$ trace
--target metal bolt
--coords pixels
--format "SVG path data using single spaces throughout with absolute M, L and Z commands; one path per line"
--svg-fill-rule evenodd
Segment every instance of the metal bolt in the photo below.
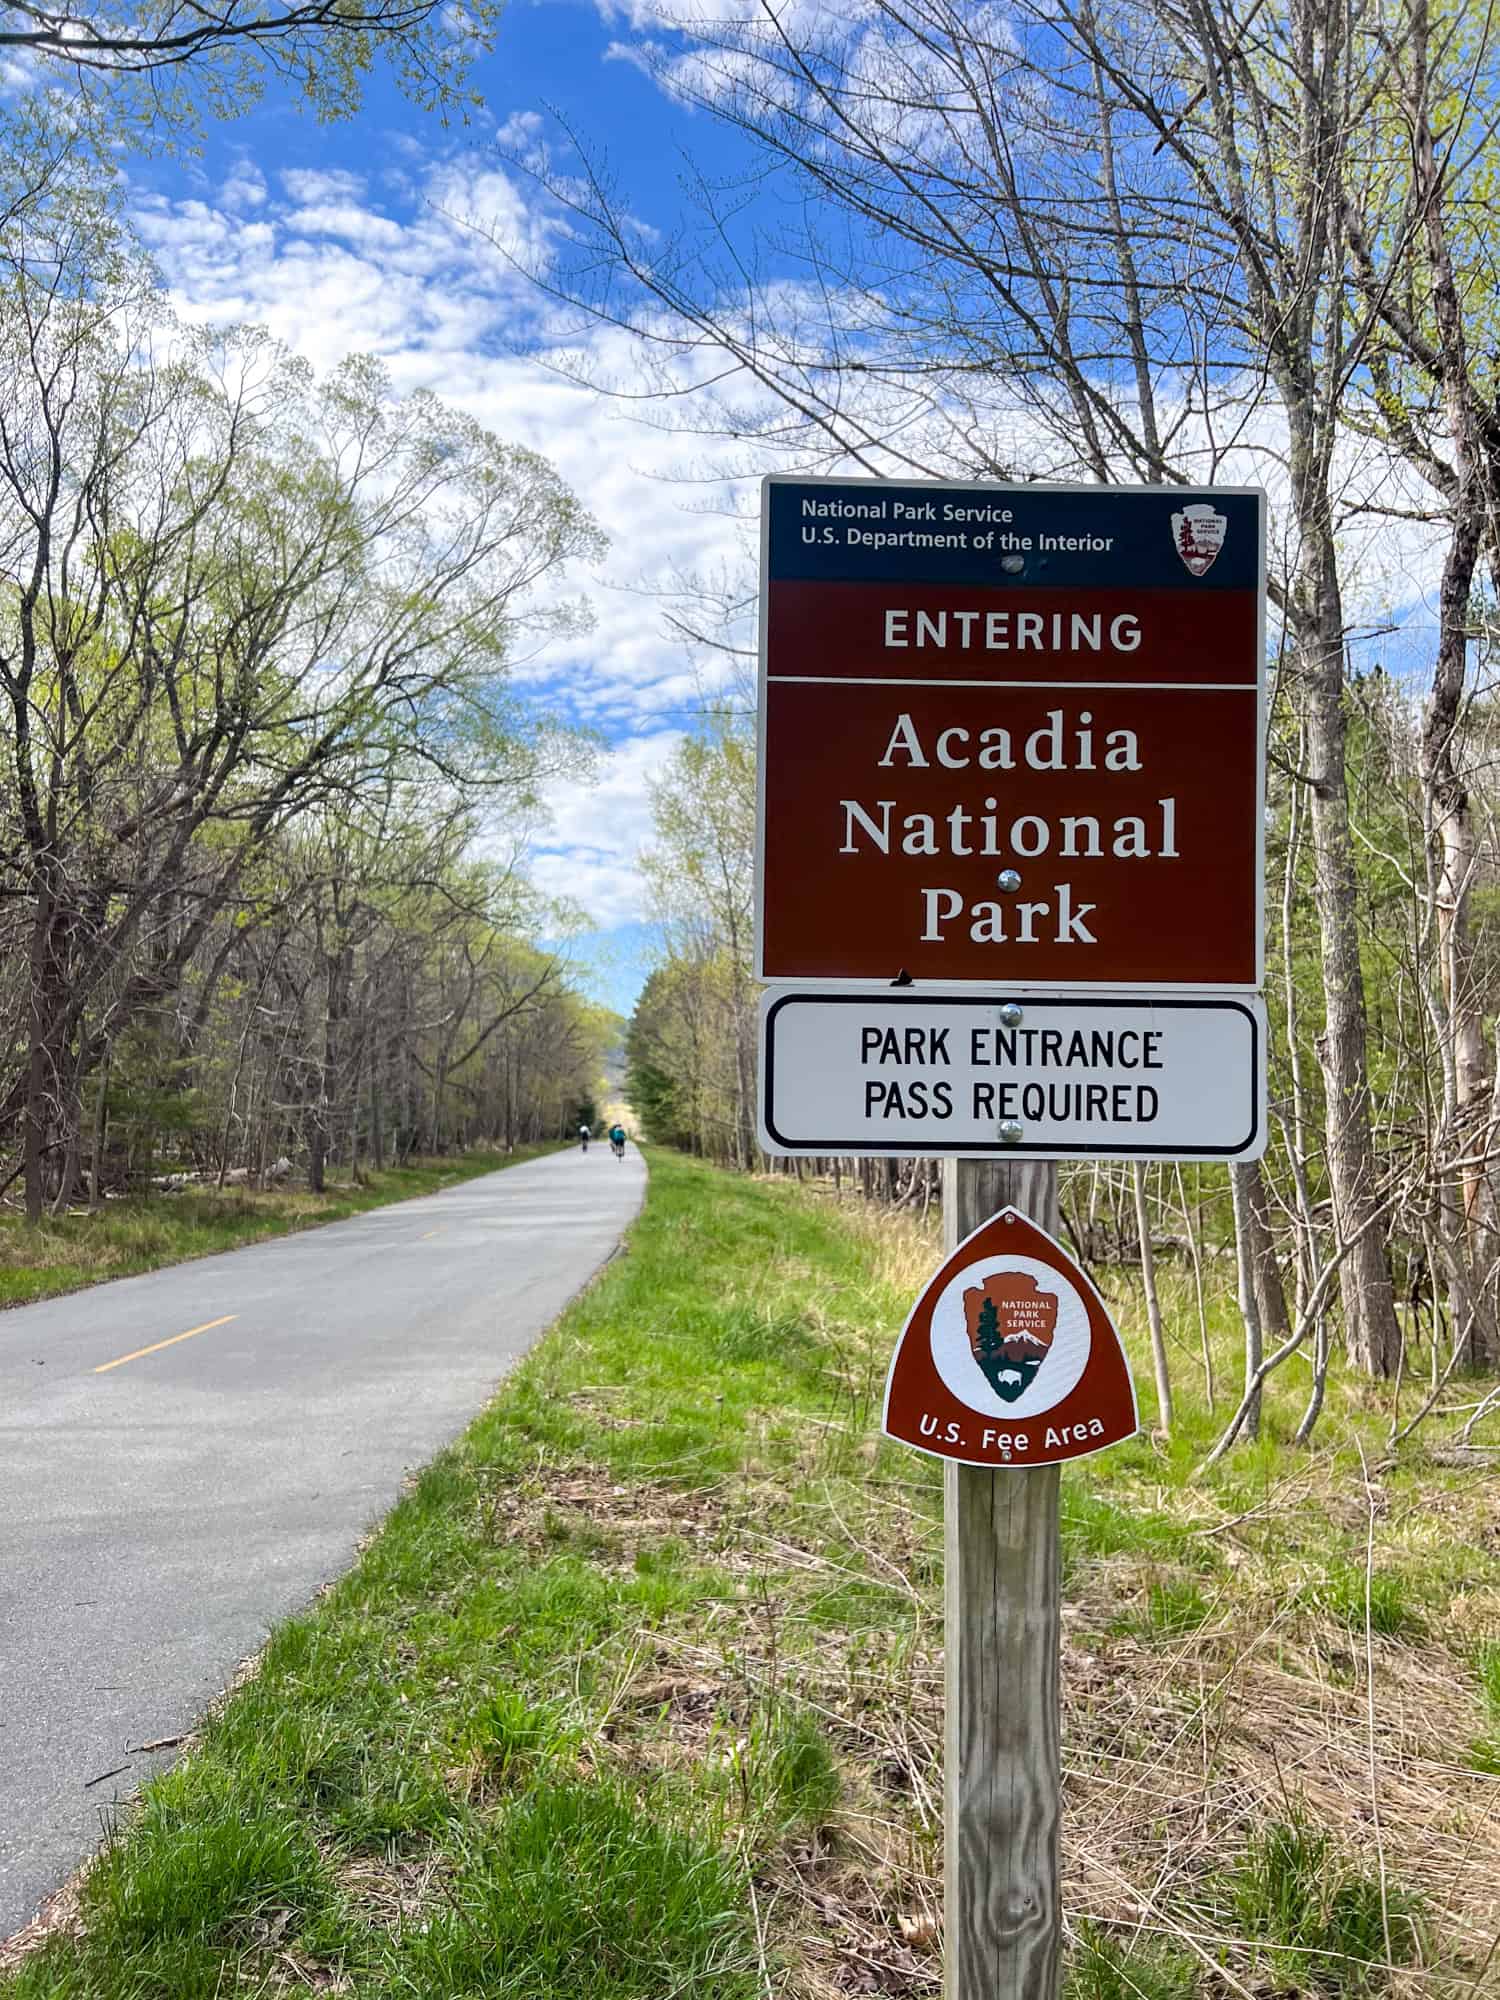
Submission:
M 1010 1028 L 1020 1025 L 1024 1018 L 1023 1010 L 1019 1004 L 1012 1002 L 1002 1004 L 999 1010 L 999 1016 L 1003 1025 Z
M 999 1127 L 999 1138 L 1004 1145 L 1015 1145 L 1020 1143 L 1023 1137 L 1023 1127 L 1019 1122 L 1012 1120 L 1002 1121 Z
M 1018 890 L 1021 885 L 1021 877 L 1016 870 L 1008 868 L 1000 872 L 996 879 L 1001 890 L 1010 893 Z
M 1001 568 L 1003 572 L 1014 575 L 1022 573 L 1024 569 L 1024 558 L 1016 554 L 1009 554 L 1001 557 Z

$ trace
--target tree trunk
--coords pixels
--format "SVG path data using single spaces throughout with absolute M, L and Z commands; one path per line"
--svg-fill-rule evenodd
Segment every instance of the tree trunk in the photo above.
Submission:
M 1438 646 L 1421 736 L 1421 769 L 1429 818 L 1428 834 L 1437 858 L 1436 905 L 1453 1102 L 1448 1144 L 1463 1158 L 1474 1147 L 1476 1115 L 1486 1096 L 1482 998 L 1474 973 L 1468 903 L 1476 862 L 1471 800 L 1456 748 L 1466 691 L 1473 581 L 1489 512 L 1496 498 L 1485 438 L 1494 416 L 1479 401 L 1469 359 L 1464 306 L 1452 260 L 1445 210 L 1447 158 L 1440 165 L 1431 123 L 1430 12 L 1427 0 L 1411 0 L 1406 65 L 1414 185 L 1428 253 L 1437 365 L 1454 456 L 1450 537 L 1440 586 Z M 1481 1286 L 1485 1271 L 1480 1216 L 1485 1167 L 1473 1164 L 1459 1170 L 1443 1200 L 1454 1268 L 1466 1275 L 1475 1265 Z M 1455 1300 L 1455 1325 L 1467 1324 L 1471 1356 L 1476 1363 L 1490 1359 L 1469 1299 Z
M 372 1064 L 370 1083 L 370 1138 L 372 1165 L 377 1172 L 383 1171 L 385 1164 L 385 1142 L 381 1077 L 377 1050 L 377 1058 Z
M 1173 1423 L 1172 1395 L 1159 1298 L 1157 1289 L 1146 1186 L 1146 1169 L 1139 1163 L 1133 1163 L 1132 1174 L 1142 1276 L 1151 1342 L 1160 1429 L 1169 1436 Z
M 107 1089 L 112 1050 L 107 1045 L 100 1061 L 96 1080 L 92 1127 L 90 1205 L 93 1210 L 103 1206 L 104 1195 L 102 1178 L 104 1150 L 107 1126 Z
M 65 1135 L 62 1160 L 51 1205 L 51 1215 L 59 1216 L 65 1213 L 73 1198 L 80 1162 L 81 1135 L 79 1129 L 80 1119 L 74 1118 L 65 1121 Z
M 61 1076 L 57 1040 L 65 995 L 58 958 L 57 905 L 52 891 L 50 866 L 38 869 L 36 906 L 33 920 L 29 974 L 28 1053 L 23 1130 L 25 1208 L 28 1224 L 40 1223 L 47 1201 L 47 1163 L 49 1137 Z
M 1263 1358 L 1264 1343 L 1254 1276 L 1253 1234 L 1247 1179 L 1250 1168 L 1236 1164 L 1229 1168 L 1236 1239 L 1238 1294 L 1243 1324 L 1246 1395 L 1250 1393 Z M 1245 1414 L 1240 1434 L 1253 1438 L 1260 1434 L 1261 1394 L 1257 1388 Z
M 1246 1204 L 1255 1294 L 1263 1336 L 1279 1347 L 1289 1336 L 1291 1329 L 1283 1283 L 1270 1221 L 1270 1204 L 1261 1161 L 1253 1161 L 1243 1167 L 1247 1199 Z
M 1200 1333 L 1200 1343 L 1205 1379 L 1205 1395 L 1210 1413 L 1215 1409 L 1215 1388 L 1212 1355 L 1206 1309 L 1202 1252 L 1194 1205 L 1189 1202 L 1181 1163 L 1176 1164 L 1175 1173 L 1179 1199 L 1192 1262 L 1196 1310 Z
M 1309 763 L 1312 781 L 1312 829 L 1326 1023 L 1318 1045 L 1325 1083 L 1328 1171 L 1340 1239 L 1360 1238 L 1340 1269 L 1346 1343 L 1353 1363 L 1372 1376 L 1389 1377 L 1399 1364 L 1401 1336 L 1382 1236 L 1369 1222 L 1379 1203 L 1368 1083 L 1366 1008 L 1357 926 L 1357 883 L 1347 800 L 1343 652 L 1344 627 L 1332 534 L 1320 526 L 1316 586 L 1316 630 L 1302 644 Z

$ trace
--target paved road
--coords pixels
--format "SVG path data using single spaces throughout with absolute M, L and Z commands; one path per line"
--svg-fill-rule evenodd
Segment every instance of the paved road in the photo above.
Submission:
M 645 1168 L 632 1148 L 623 1164 L 601 1146 L 555 1155 L 337 1224 L 0 1315 L 0 1940 L 17 1930 L 99 1839 L 101 1810 L 170 1758 L 133 1748 L 183 1733 L 279 1620 L 350 1564 L 361 1534 L 393 1504 L 404 1476 L 460 1432 L 500 1379 L 609 1254 L 644 1194 Z

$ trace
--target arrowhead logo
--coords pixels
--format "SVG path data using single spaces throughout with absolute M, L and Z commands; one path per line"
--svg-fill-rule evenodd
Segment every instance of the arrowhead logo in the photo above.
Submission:
M 1103 1301 L 1088 1278 L 1055 1240 L 1012 1207 L 986 1222 L 950 1255 L 922 1292 L 901 1334 L 887 1382 L 883 1428 L 888 1435 L 930 1454 L 976 1465 L 1042 1465 L 1084 1456 L 1131 1437 L 1139 1427 L 1135 1397 L 1127 1357 Z
M 1171 515 L 1171 527 L 1174 545 L 1184 564 L 1195 577 L 1205 575 L 1223 546 L 1229 521 L 1208 503 L 1192 503 Z
M 1058 1312 L 1058 1297 L 1039 1290 L 1036 1279 L 1020 1273 L 1003 1273 L 986 1278 L 979 1286 L 965 1291 L 963 1301 L 972 1352 L 992 1390 L 1005 1401 L 1015 1402 L 1030 1385 L 1052 1348 Z

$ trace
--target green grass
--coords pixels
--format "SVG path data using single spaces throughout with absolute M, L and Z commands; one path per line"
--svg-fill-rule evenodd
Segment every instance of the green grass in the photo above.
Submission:
M 1114 1936 L 1094 1922 L 1081 1923 L 1068 1955 L 1064 1988 L 1065 2000 L 1195 2000 L 1201 1989 L 1203 1969 L 1197 1958 L 1150 1938 Z
M 530 1145 L 511 1152 L 480 1151 L 363 1172 L 359 1185 L 330 1184 L 322 1196 L 291 1189 L 270 1190 L 191 1188 L 176 1193 L 108 1202 L 99 1212 L 74 1212 L 30 1227 L 14 1212 L 0 1209 L 0 1308 L 65 1294 L 112 1278 L 134 1275 L 359 1214 L 376 1207 L 429 1193 L 557 1150 L 550 1145 Z
M 1475 1663 L 1481 1685 L 1488 1705 L 1497 1725 L 1500 1726 L 1500 1641 L 1485 1644 L 1479 1649 Z
M 1488 1775 L 1500 1777 L 1500 1641 L 1482 1645 L 1476 1654 L 1474 1663 L 1485 1702 L 1487 1727 L 1484 1733 L 1476 1739 L 1472 1747 L 1470 1760 L 1476 1769 Z
M 1410 1601 L 1411 1593 L 1406 1579 L 1400 1574 L 1382 1570 L 1369 1571 L 1344 1561 L 1330 1564 L 1323 1577 L 1308 1585 L 1303 1594 L 1304 1602 L 1328 1615 L 1357 1636 L 1366 1630 L 1383 1637 L 1421 1634 L 1423 1619 Z
M 626 2000 L 677 1993 L 713 2000 L 753 2000 L 756 1986 L 742 1905 L 742 1887 L 732 1861 L 707 1831 L 673 1823 L 667 1814 L 643 1815 L 635 1795 L 614 1784 L 561 1783 L 526 1794 L 492 1829 L 479 1830 L 460 1852 L 458 1870 L 431 1921 L 402 1954 L 401 1985 L 408 1991 L 447 1997 L 505 1995 L 507 2000 Z
M 1387 1983 L 1389 1966 L 1407 1966 L 1417 1957 L 1420 1943 L 1418 1905 L 1399 1886 L 1381 1882 L 1378 1872 L 1340 1853 L 1330 1833 L 1314 1827 L 1300 1810 L 1256 1831 L 1243 1858 L 1225 1884 L 1227 1906 L 1245 1935 L 1266 1947 L 1263 1957 L 1280 1982 L 1333 1995 L 1360 1996 Z
M 1195 1631 L 1206 1623 L 1213 1614 L 1213 1607 L 1196 1582 L 1189 1578 L 1168 1578 L 1155 1581 L 1149 1586 L 1147 1624 L 1152 1634 L 1163 1639 L 1172 1639 Z
M 1061 1502 L 1061 1533 L 1065 1564 L 1119 1554 L 1159 1557 L 1186 1557 L 1196 1553 L 1193 1523 L 1164 1513 L 1145 1512 L 1105 1497 L 1079 1481 L 1066 1485 Z
M 4 2000 L 265 2000 L 304 1988 L 371 2000 L 759 2000 L 887 1990 L 926 2000 L 939 1990 L 930 1912 L 941 1862 L 941 1475 L 937 1464 L 878 1438 L 879 1394 L 893 1336 L 935 1253 L 914 1223 L 839 1207 L 784 1180 L 751 1180 L 654 1153 L 648 1203 L 627 1244 L 459 1442 L 419 1476 L 348 1576 L 271 1638 L 258 1675 L 223 1705 L 182 1767 L 151 1785 L 84 1889 L 81 1935 L 55 1941 L 0 1985 Z M 1183 1380 L 1180 1436 L 1140 1441 L 1067 1470 L 1063 1485 L 1071 1864 L 1100 1920 L 1076 1926 L 1066 1975 L 1072 2000 L 1188 2000 L 1217 1990 L 1173 1926 L 1201 1937 L 1248 1991 L 1273 1980 L 1339 2000 L 1377 1987 L 1390 1923 L 1392 1963 L 1423 1962 L 1464 1988 L 1489 1941 L 1473 1942 L 1500 1845 L 1486 1779 L 1450 1775 L 1417 1836 L 1398 1818 L 1385 1830 L 1386 1904 L 1373 1903 L 1363 1653 L 1367 1466 L 1381 1413 L 1336 1378 L 1326 1447 L 1312 1459 L 1287 1445 L 1290 1406 L 1268 1396 L 1267 1437 L 1204 1482 L 1191 1478 L 1217 1423 Z M 1390 1672 L 1421 1642 L 1390 1710 L 1403 1770 L 1458 1764 L 1481 1731 L 1500 1652 L 1477 1626 L 1500 1601 L 1500 1570 L 1477 1531 L 1489 1491 L 1416 1459 L 1386 1472 L 1370 1610 Z M 1296 1780 L 1341 1761 L 1359 1782 L 1305 1807 Z M 1428 1684 L 1441 1689 L 1448 1738 L 1412 1739 Z M 1449 1900 L 1430 1940 L 1416 1918 L 1435 1891 Z M 1132 1341 L 1134 1301 L 1116 1280 Z
M 304 1925 L 327 1912 L 332 1885 L 307 1823 L 275 1796 L 261 1795 L 247 1811 L 247 1788 L 235 1782 L 222 1764 L 191 1763 L 155 1782 L 133 1822 L 128 1839 L 113 1845 L 90 1876 L 87 1902 L 94 1925 L 124 1959 L 143 1946 L 159 1944 L 221 1945 L 252 1942 L 258 1925 L 290 1909 Z

